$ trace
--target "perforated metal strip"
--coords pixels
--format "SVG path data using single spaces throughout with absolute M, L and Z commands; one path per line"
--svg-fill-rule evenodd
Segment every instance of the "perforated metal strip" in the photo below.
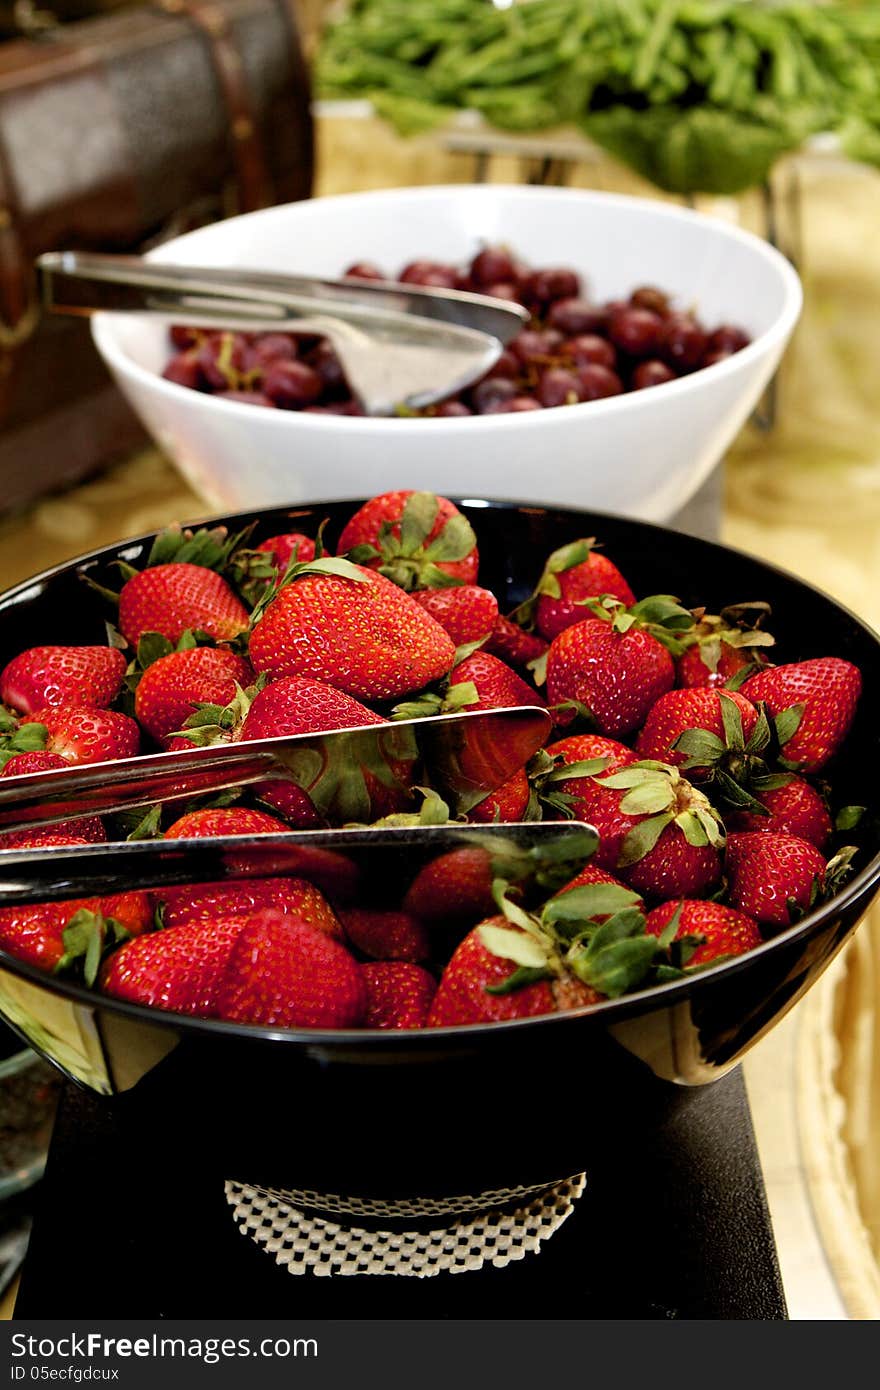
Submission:
M 224 1187 L 237 1226 L 293 1275 L 395 1275 L 423 1278 L 442 1273 L 477 1271 L 487 1263 L 499 1269 L 536 1251 L 569 1217 L 587 1182 L 581 1173 L 535 1193 L 524 1192 L 522 1206 L 486 1208 L 487 1197 L 510 1201 L 506 1192 L 456 1198 L 446 1204 L 422 1199 L 394 1204 L 309 1193 L 315 1205 L 330 1211 L 329 1202 L 359 1203 L 362 1216 L 393 1218 L 448 1214 L 448 1223 L 429 1230 L 385 1230 L 346 1225 L 306 1212 L 292 1200 L 307 1194 L 284 1193 L 230 1181 Z M 479 1201 L 479 1210 L 469 1204 Z

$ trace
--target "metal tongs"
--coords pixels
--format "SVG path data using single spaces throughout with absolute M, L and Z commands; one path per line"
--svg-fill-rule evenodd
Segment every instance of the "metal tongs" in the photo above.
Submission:
M 315 734 L 288 736 L 203 747 L 5 778 L 0 781 L 0 828 L 8 830 L 47 825 L 79 816 L 127 810 L 161 801 L 185 799 L 277 778 L 299 785 L 327 818 L 337 822 L 375 819 L 368 788 L 376 783 L 394 786 L 411 797 L 415 787 L 427 784 L 451 800 L 453 812 L 465 811 L 505 781 L 545 743 L 553 724 L 547 711 L 536 706 L 449 714 Z M 5 860 L 0 849 L 0 894 Z
M 317 334 L 330 340 L 351 386 L 369 415 L 389 416 L 402 407 L 418 409 L 446 398 L 482 377 L 495 364 L 504 346 L 528 322 L 527 310 L 503 300 L 465 292 L 355 279 L 328 279 L 253 271 L 177 265 L 134 257 L 66 251 L 43 254 L 37 261 L 45 307 L 58 314 L 85 315 L 103 311 L 158 315 L 170 322 L 196 327 Z

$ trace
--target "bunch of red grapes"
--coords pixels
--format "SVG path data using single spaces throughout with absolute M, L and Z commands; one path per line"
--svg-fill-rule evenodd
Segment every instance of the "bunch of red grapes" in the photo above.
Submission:
M 740 327 L 726 323 L 709 330 L 693 314 L 676 308 L 664 291 L 650 285 L 635 289 L 628 298 L 596 304 L 587 298 L 580 276 L 568 267 L 529 269 L 504 247 L 485 247 L 465 269 L 424 259 L 410 262 L 396 278 L 398 282 L 443 289 L 467 290 L 522 304 L 531 314 L 530 323 L 510 342 L 485 378 L 441 403 L 411 414 L 445 417 L 520 412 L 582 403 L 659 385 L 722 361 L 749 344 L 750 338 Z M 177 325 L 170 332 L 176 351 L 162 375 L 177 384 L 240 402 L 317 414 L 359 415 L 365 412 L 352 393 L 332 346 L 319 337 L 276 332 L 254 333 L 206 331 Z M 343 273 L 352 279 L 387 281 L 383 270 L 369 262 L 356 262 Z

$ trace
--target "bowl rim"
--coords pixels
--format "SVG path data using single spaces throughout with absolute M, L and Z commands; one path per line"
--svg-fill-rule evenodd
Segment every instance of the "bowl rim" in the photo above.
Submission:
M 313 1050 L 344 1051 L 367 1045 L 405 1052 L 485 1037 L 577 1019 L 594 1021 L 598 1026 L 618 1022 L 656 1002 L 657 1009 L 686 1000 L 708 980 L 717 985 L 748 968 L 754 960 L 808 936 L 863 895 L 875 893 L 880 885 L 880 850 L 833 897 L 805 914 L 800 920 L 744 954 L 705 968 L 696 974 L 590 1005 L 530 1017 L 494 1022 L 415 1029 L 283 1029 L 197 1017 L 132 1003 L 70 981 L 60 980 L 0 949 L 0 968 L 74 1002 L 167 1029 L 256 1043 L 270 1041 L 304 1045 Z M 539 510 L 590 520 L 604 517 L 618 524 L 659 535 L 680 534 L 685 541 L 761 567 L 771 575 L 792 582 L 834 606 L 880 650 L 880 632 L 832 595 L 787 569 L 737 547 L 617 513 L 603 513 L 561 505 L 551 505 Z M 154 531 L 114 542 L 55 565 L 0 593 L 0 615 L 7 602 L 26 599 L 30 590 L 87 563 L 123 553 L 127 546 L 147 545 L 158 533 Z M 249 517 L 282 514 L 290 510 L 363 505 L 363 498 L 318 500 L 232 513 L 209 514 L 186 525 L 234 525 Z M 536 510 L 536 503 L 486 497 L 465 499 L 453 497 L 454 503 L 485 508 Z M 295 832 L 300 838 L 332 836 L 332 831 Z
M 742 373 L 787 341 L 803 309 L 803 289 L 798 273 L 782 253 L 759 236 L 706 213 L 649 198 L 584 189 L 494 184 L 447 184 L 372 190 L 327 196 L 278 205 L 224 220 L 172 239 L 148 253 L 148 259 L 173 261 L 175 248 L 229 223 L 253 224 L 255 220 L 284 219 L 292 210 L 331 203 L 343 212 L 368 200 L 393 202 L 403 197 L 426 201 L 438 195 L 466 196 L 487 201 L 498 195 L 522 200 L 571 201 L 602 206 L 630 208 L 681 224 L 706 224 L 716 235 L 745 246 L 774 269 L 783 284 L 783 306 L 776 320 L 742 349 L 723 360 L 661 385 L 669 401 L 699 391 L 701 382 L 718 382 Z M 545 411 L 454 417 L 323 416 L 300 411 L 274 409 L 267 418 L 292 417 L 305 429 L 338 429 L 353 436 L 393 424 L 395 431 L 413 431 L 419 435 L 493 429 L 497 431 L 547 428 L 561 413 L 554 409 L 549 423 Z M 209 413 L 220 410 L 220 419 L 254 420 L 254 406 L 176 384 L 133 361 L 116 337 L 114 322 L 123 316 L 104 312 L 93 315 L 90 328 L 95 345 L 110 368 L 172 403 L 195 395 Z M 585 408 L 596 418 L 649 409 L 656 398 L 651 390 L 642 390 L 575 404 L 562 412 L 562 420 L 574 423 L 582 419 Z

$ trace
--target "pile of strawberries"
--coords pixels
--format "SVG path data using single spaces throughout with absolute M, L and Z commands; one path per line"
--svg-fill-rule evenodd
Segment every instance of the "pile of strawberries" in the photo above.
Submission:
M 530 762 L 458 819 L 477 824 L 572 819 L 595 826 L 600 842 L 590 862 L 545 863 L 500 837 L 480 835 L 414 865 L 409 881 L 366 897 L 356 864 L 335 853 L 321 882 L 289 877 L 252 879 L 40 906 L 0 908 L 0 948 L 48 971 L 69 973 L 116 997 L 192 1015 L 289 1028 L 413 1028 L 509 1019 L 587 1005 L 671 980 L 752 949 L 835 892 L 854 850 L 829 850 L 833 837 L 854 826 L 863 807 L 831 807 L 824 773 L 849 731 L 862 686 L 858 668 L 836 655 L 776 665 L 766 603 L 754 602 L 711 614 L 664 594 L 636 597 L 622 572 L 591 538 L 578 539 L 549 555 L 531 598 L 511 614 L 500 614 L 496 595 L 480 585 L 477 541 L 468 519 L 451 502 L 428 493 L 394 492 L 370 499 L 345 524 L 333 556 L 324 552 L 323 535 L 284 534 L 252 546 L 222 530 L 162 532 L 140 572 L 120 562 L 122 591 L 99 593 L 118 607 L 107 646 L 35 647 L 16 655 L 0 673 L 0 776 L 12 775 L 202 744 L 373 726 L 434 713 L 543 705 L 554 719 L 554 737 Z M 0 850 L 161 835 L 174 839 L 356 824 L 441 824 L 451 812 L 435 789 L 412 786 L 412 767 L 350 765 L 338 762 L 199 801 L 1 835 Z

